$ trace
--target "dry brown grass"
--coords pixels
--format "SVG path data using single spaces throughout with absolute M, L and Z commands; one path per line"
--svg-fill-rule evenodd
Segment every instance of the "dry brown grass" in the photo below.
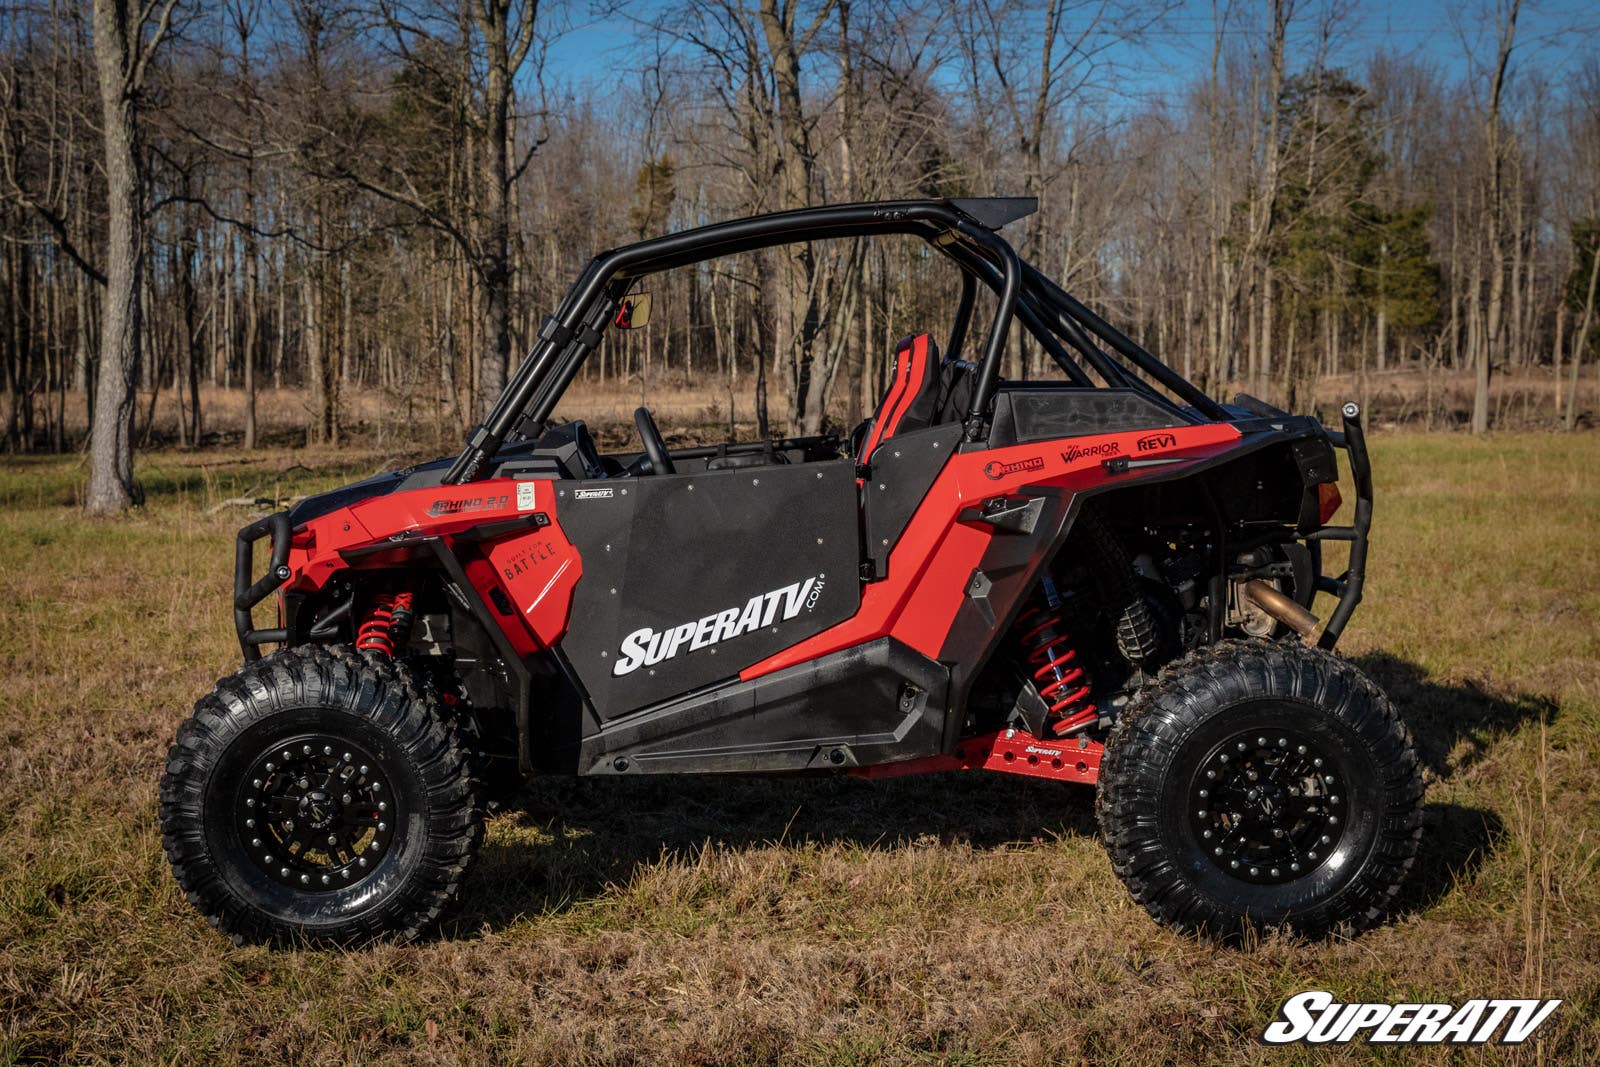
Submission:
M 278 488 L 313 491 L 395 461 L 391 456 L 265 452 L 240 460 L 202 454 L 140 457 L 150 505 L 125 521 L 84 522 L 70 506 L 81 473 L 70 460 L 6 459 L 0 473 L 0 665 L 6 681 L 0 735 L 0 1061 L 126 1062 L 961 1063 L 1341 1062 L 1403 1055 L 1355 1049 L 1269 1051 L 1253 1040 L 1286 995 L 1319 987 L 1346 999 L 1440 1000 L 1541 994 L 1566 998 L 1535 1050 L 1483 1049 L 1469 1059 L 1580 1064 L 1600 1058 L 1600 787 L 1595 786 L 1600 744 L 1600 436 L 1420 437 L 1375 435 L 1380 496 L 1370 592 L 1345 645 L 1394 695 L 1421 739 L 1431 781 L 1424 857 L 1394 923 L 1350 942 L 1270 939 L 1246 951 L 1214 948 L 1155 928 L 1115 881 L 1092 829 L 1087 790 L 977 775 L 894 781 L 551 780 L 533 788 L 526 813 L 496 817 L 459 914 L 436 939 L 351 952 L 233 948 L 207 928 L 176 891 L 156 838 L 156 782 L 166 745 L 194 698 L 237 663 L 226 602 L 235 512 L 207 516 L 210 502 L 245 493 L 299 462 Z M 1402 1054 L 1431 1063 L 1452 1058 L 1437 1047 Z

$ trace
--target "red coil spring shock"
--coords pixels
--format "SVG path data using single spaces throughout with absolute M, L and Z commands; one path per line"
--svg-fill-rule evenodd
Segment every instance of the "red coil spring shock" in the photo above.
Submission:
M 377 593 L 372 599 L 371 609 L 358 630 L 355 646 L 358 650 L 373 650 L 392 658 L 394 653 L 394 638 L 396 631 L 403 631 L 409 627 L 412 614 L 413 594 L 409 592 Z
M 1089 726 L 1099 718 L 1097 707 L 1090 700 L 1091 687 L 1086 670 L 1073 662 L 1077 659 L 1077 649 L 1070 644 L 1061 613 L 1061 597 L 1048 573 L 1041 580 L 1043 603 L 1030 608 L 1020 620 L 1021 640 L 1034 683 L 1053 717 L 1050 730 L 1058 737 Z

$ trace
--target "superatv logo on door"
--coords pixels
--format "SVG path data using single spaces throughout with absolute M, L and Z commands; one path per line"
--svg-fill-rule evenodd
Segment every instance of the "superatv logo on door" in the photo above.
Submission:
M 797 617 L 801 611 L 815 609 L 825 582 L 821 575 L 752 597 L 745 603 L 660 631 L 646 626 L 630 633 L 623 639 L 612 674 L 619 677 L 674 657 L 684 650 L 693 651 Z

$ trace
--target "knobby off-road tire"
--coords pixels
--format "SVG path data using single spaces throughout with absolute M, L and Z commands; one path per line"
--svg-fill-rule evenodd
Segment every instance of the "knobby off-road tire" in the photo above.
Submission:
M 1423 785 L 1411 737 L 1384 694 L 1352 665 L 1328 652 L 1290 642 L 1228 641 L 1192 653 L 1170 665 L 1122 714 L 1106 745 L 1097 804 L 1100 827 L 1113 867 L 1135 899 L 1163 924 L 1228 940 L 1253 927 L 1283 926 L 1310 936 L 1370 926 L 1385 914 L 1413 862 L 1420 838 Z
M 407 940 L 433 924 L 455 899 L 483 834 L 482 813 L 466 747 L 455 724 L 426 697 L 409 672 L 377 654 L 308 645 L 269 656 L 220 681 L 180 727 L 160 786 L 160 822 L 164 848 L 182 890 L 209 922 L 239 943 L 305 940 L 344 944 L 391 933 Z

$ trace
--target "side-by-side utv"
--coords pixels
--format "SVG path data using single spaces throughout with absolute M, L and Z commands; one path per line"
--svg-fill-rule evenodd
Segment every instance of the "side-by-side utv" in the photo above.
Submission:
M 485 807 L 539 774 L 595 775 L 848 773 L 868 778 L 983 769 L 1098 786 L 1099 823 L 1117 875 L 1159 921 L 1220 936 L 1276 924 L 1312 934 L 1373 923 L 1388 909 L 1418 849 L 1423 788 L 1411 738 L 1383 693 L 1332 649 L 1362 596 L 1373 490 L 1358 408 L 1346 404 L 1340 433 L 1247 397 L 1219 404 L 1018 257 L 998 231 L 1034 209 L 1032 200 L 974 198 L 829 206 L 717 224 L 608 251 L 591 261 L 461 455 L 369 478 L 260 519 L 239 531 L 233 609 L 245 664 L 199 701 L 172 746 L 159 796 L 163 843 L 184 892 L 209 921 L 238 940 L 340 941 L 425 929 L 456 897 L 482 835 Z M 903 339 L 877 411 L 853 433 L 668 449 L 648 410 L 636 411 L 639 452 L 602 454 L 582 421 L 555 422 L 556 405 L 607 328 L 637 327 L 645 316 L 635 286 L 654 273 L 800 241 L 918 237 L 949 262 L 960 285 L 947 322 Z M 1013 334 L 1060 372 L 1049 380 L 1003 381 L 1001 359 Z M 1347 455 L 1355 496 L 1351 523 L 1335 526 L 1339 451 Z M 1349 565 L 1336 577 L 1323 573 L 1323 545 L 1345 541 Z M 258 629 L 251 609 L 274 596 L 278 624 Z M 255 542 L 271 539 L 265 574 L 255 570 Z M 980 288 L 994 317 L 973 330 Z

